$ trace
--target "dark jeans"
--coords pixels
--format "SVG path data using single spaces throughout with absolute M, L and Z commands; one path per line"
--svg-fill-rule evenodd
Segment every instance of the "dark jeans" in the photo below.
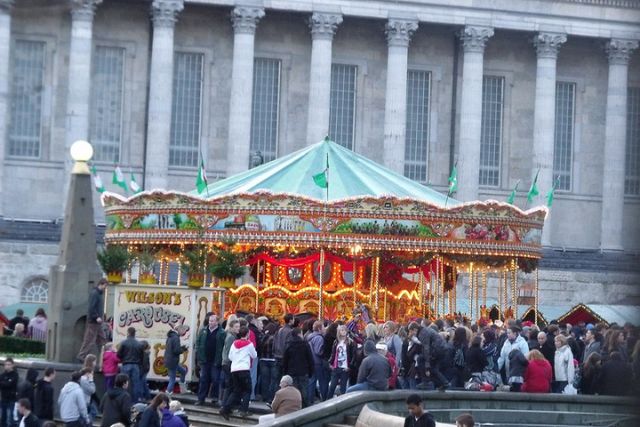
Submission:
M 349 371 L 341 368 L 334 368 L 331 373 L 331 380 L 327 397 L 327 399 L 331 399 L 334 395 L 336 389 L 339 384 L 341 394 L 345 394 L 347 387 L 347 383 L 349 379 Z
M 430 378 L 426 378 L 426 380 L 431 379 L 436 386 L 443 386 L 448 384 L 449 382 L 442 372 L 443 368 L 444 370 L 443 364 L 445 356 L 444 354 L 436 354 L 431 360 L 429 371 L 430 371 Z
M 293 385 L 300 391 L 302 398 L 302 408 L 309 406 L 310 404 L 307 399 L 307 393 L 309 382 L 309 378 L 306 374 L 302 376 L 292 376 L 293 381 Z
M 65 427 L 85 427 L 88 425 L 81 419 L 78 420 L 69 422 L 66 422 L 64 423 Z
M 13 427 L 14 423 L 13 416 L 13 412 L 15 404 L 15 401 L 2 400 L 0 403 L 0 427 Z
M 230 365 L 222 365 L 221 370 L 221 379 L 222 389 L 220 395 L 220 404 L 224 404 L 231 392 L 232 386 L 231 376 L 230 369 Z
M 141 393 L 140 397 L 145 400 L 147 401 L 151 399 L 151 395 L 149 387 L 147 380 L 147 375 L 149 375 L 145 373 L 141 373 L 140 382 L 140 393 Z
M 568 385 L 568 382 L 566 381 L 553 381 L 552 384 L 552 393 L 557 393 L 561 394 L 566 386 Z
M 219 399 L 221 379 L 221 368 L 215 365 L 213 361 L 209 361 L 200 366 L 200 378 L 198 394 L 198 401 L 203 402 L 207 397 L 212 395 L 213 400 Z
M 129 385 L 130 389 L 131 401 L 134 403 L 138 402 L 142 395 L 140 381 L 140 368 L 138 364 L 132 363 L 122 364 L 121 372 L 129 377 Z
M 276 391 L 276 387 L 279 382 L 279 366 L 277 365 L 275 360 L 269 360 L 261 359 L 259 363 L 259 375 L 260 391 L 263 401 L 267 402 L 271 402 L 273 399 Z
M 107 391 L 113 389 L 114 387 L 114 385 L 115 375 L 105 375 L 104 377 L 104 381 L 105 387 Z
M 307 399 L 310 405 L 314 403 L 315 399 L 316 385 L 317 381 L 320 392 L 320 396 L 322 401 L 326 400 L 328 392 L 329 377 L 328 374 L 329 374 L 323 364 L 314 364 L 314 374 L 309 381 L 307 392 L 308 394 Z
M 231 381 L 232 383 L 231 392 L 225 400 L 221 412 L 224 413 L 230 413 L 232 406 L 239 400 L 241 400 L 241 409 L 244 413 L 248 411 L 252 385 L 250 371 L 237 371 L 231 373 Z

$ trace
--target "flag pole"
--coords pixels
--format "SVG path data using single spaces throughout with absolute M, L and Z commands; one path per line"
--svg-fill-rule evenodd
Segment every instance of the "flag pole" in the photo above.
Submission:
M 324 319 L 324 306 L 323 302 L 324 294 L 323 296 L 324 288 L 324 268 L 325 256 L 324 249 L 321 245 L 320 251 L 319 270 L 319 319 L 322 320 Z M 323 221 L 326 231 L 327 217 L 328 204 L 329 196 L 329 155 L 327 151 L 326 158 L 325 178 L 326 182 L 325 194 L 324 213 L 324 221 Z
M 450 176 L 448 184 L 448 190 L 446 198 L 444 207 L 446 208 L 447 206 L 448 200 L 450 196 L 451 192 L 452 185 L 451 180 L 451 176 Z M 455 170 L 457 171 L 457 165 L 458 161 L 456 159 L 452 172 Z M 457 176 L 455 178 L 457 181 Z

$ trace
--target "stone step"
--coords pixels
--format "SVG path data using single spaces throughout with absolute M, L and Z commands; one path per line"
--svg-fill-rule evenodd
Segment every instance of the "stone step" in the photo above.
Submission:
M 355 425 L 353 424 L 349 424 L 333 423 L 329 423 L 324 425 L 326 427 L 352 427 Z

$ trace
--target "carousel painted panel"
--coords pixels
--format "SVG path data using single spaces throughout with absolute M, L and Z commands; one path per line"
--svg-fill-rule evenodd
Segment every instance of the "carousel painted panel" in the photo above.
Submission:
M 203 323 L 206 313 L 213 309 L 213 296 L 211 292 L 182 288 L 154 286 L 145 286 L 143 290 L 137 286 L 118 285 L 114 288 L 115 292 L 113 340 L 116 346 L 126 339 L 128 327 L 136 328 L 136 339 L 147 341 L 151 348 L 150 362 L 152 367 L 147 378 L 155 380 L 168 380 L 168 372 L 164 364 L 164 352 L 167 333 L 172 330 L 178 334 L 181 344 L 187 346 L 187 351 L 180 357 L 180 364 L 187 369 L 187 380 L 194 379 L 194 365 L 195 361 L 193 355 L 198 327 Z

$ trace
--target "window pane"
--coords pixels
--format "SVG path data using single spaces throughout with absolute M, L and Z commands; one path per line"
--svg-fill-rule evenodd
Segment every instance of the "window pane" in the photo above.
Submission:
M 627 125 L 626 148 L 626 155 L 625 194 L 636 195 L 640 195 L 640 87 L 631 87 L 628 89 L 627 108 Z
M 503 121 L 504 95 L 504 78 L 497 76 L 484 76 L 483 81 L 482 104 L 482 112 L 480 156 L 479 184 L 485 186 L 500 186 L 500 168 Z
M 91 86 L 90 131 L 90 140 L 94 148 L 94 160 L 114 163 L 119 162 L 120 153 L 123 88 L 123 75 L 125 50 L 117 47 L 97 46 L 94 53 Z
M 250 149 L 252 154 L 257 151 L 261 152 L 264 162 L 268 162 L 275 159 L 277 155 L 278 122 L 280 74 L 280 60 L 264 58 L 256 58 L 254 61 L 254 74 L 251 131 Z
M 557 82 L 556 87 L 555 128 L 554 151 L 554 164 L 553 168 L 554 178 L 554 183 L 557 176 L 558 182 L 557 190 L 571 191 L 572 157 L 574 130 L 575 100 L 575 83 L 563 82 Z
M 405 154 L 404 175 L 419 182 L 426 183 L 427 179 L 427 167 L 429 132 L 429 108 L 430 86 L 430 72 L 415 70 L 409 70 L 407 77 L 407 100 L 406 123 Z
M 199 157 L 200 122 L 201 106 L 201 97 L 203 78 L 203 54 L 177 52 L 175 55 L 173 81 L 173 98 L 169 165 L 174 166 L 197 166 Z
M 40 156 L 41 132 L 42 97 L 45 67 L 45 43 L 21 40 L 16 40 L 13 52 L 11 98 L 11 121 L 9 129 L 9 137 L 8 152 L 9 156 L 26 157 L 36 158 Z
M 329 135 L 332 140 L 346 148 L 353 149 L 355 118 L 356 88 L 357 66 L 340 64 L 332 64 L 330 98 L 330 112 Z

